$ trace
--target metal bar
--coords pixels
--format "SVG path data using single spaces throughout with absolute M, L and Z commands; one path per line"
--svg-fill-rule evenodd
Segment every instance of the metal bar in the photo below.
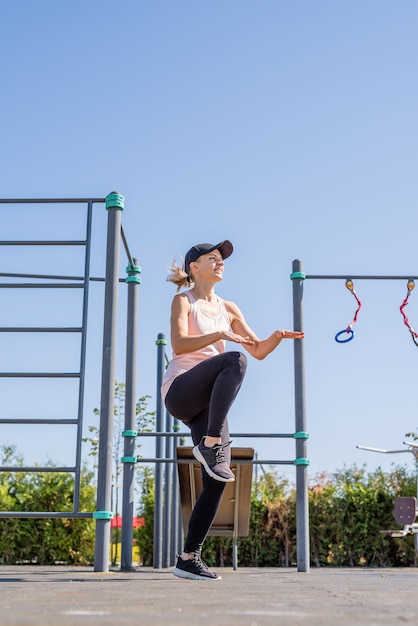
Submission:
M 138 316 L 138 296 L 139 282 L 133 281 L 127 283 L 127 299 L 126 361 L 125 414 L 124 426 L 126 431 L 136 432 L 136 391 L 137 369 L 138 336 L 139 332 Z M 135 469 L 133 463 L 123 463 L 122 497 L 122 525 L 121 548 L 121 571 L 132 571 L 133 520 L 134 514 L 135 478 Z M 124 440 L 124 456 L 134 458 L 136 442 L 135 436 L 126 436 Z M 137 266 L 137 260 L 133 259 L 127 270 L 129 276 L 138 275 L 133 266 Z
M 163 479 L 160 461 L 163 461 L 163 445 L 162 440 L 159 436 L 156 440 L 156 451 L 157 465 L 155 469 L 155 498 L 154 521 L 154 545 L 153 564 L 154 568 L 158 569 L 162 567 L 162 529 L 163 507 Z M 164 373 L 164 368 L 165 358 L 164 360 L 166 342 L 164 334 L 159 332 L 157 342 L 157 386 L 156 409 L 156 427 L 160 433 L 163 427 L 164 411 L 160 390 Z
M 325 279 L 346 280 L 349 278 L 353 280 L 401 280 L 418 279 L 418 276 L 410 275 L 354 275 L 350 274 L 338 275 L 314 275 L 309 274 L 304 276 L 307 279 L 317 279 L 321 280 Z
M 93 512 L 80 512 L 76 513 L 70 512 L 27 512 L 5 511 L 0 511 L 0 518 L 37 518 L 41 519 L 60 518 L 67 518 L 71 519 L 78 518 L 93 518 Z
M 277 433 L 231 433 L 229 436 L 239 438 L 294 438 L 294 433 L 285 434 Z M 190 431 L 185 432 L 138 432 L 137 437 L 160 437 L 175 438 L 190 437 L 191 435 Z
M 0 378 L 80 378 L 80 373 L 49 373 L 39 372 L 35 373 L 19 372 L 0 372 Z
M 115 383 L 117 336 L 118 291 L 118 281 L 120 250 L 120 234 L 121 214 L 120 207 L 106 205 L 108 214 L 105 293 L 103 338 L 100 423 L 99 457 L 98 466 L 97 501 L 97 512 L 111 513 L 111 506 L 113 445 Z M 94 571 L 108 572 L 109 566 L 110 519 L 96 518 L 96 527 L 94 562 Z
M 45 275 L 21 273 L 0 273 L 0 277 L 23 278 L 39 279 L 54 280 L 76 280 L 80 281 L 84 280 L 84 276 L 75 276 L 53 275 Z M 105 282 L 105 277 L 89 277 L 89 280 L 92 281 Z M 120 283 L 125 282 L 126 278 L 119 278 Z
M 171 529 L 170 552 L 170 565 L 174 565 L 176 561 L 176 556 L 182 552 L 183 547 L 179 538 L 182 537 L 181 507 L 179 495 L 179 482 L 177 472 L 173 470 L 172 477 L 172 520 Z M 172 451 L 173 457 L 179 443 L 179 437 L 172 439 Z M 175 418 L 173 427 L 175 430 L 179 428 L 179 421 Z
M 55 333 L 53 332 L 62 333 L 74 333 L 81 332 L 83 328 L 78 328 L 76 327 L 72 328 L 68 327 L 66 328 L 62 327 L 62 328 L 27 327 L 0 327 L 0 332 L 11 333 L 15 332 L 30 333 L 43 333 L 41 332 L 50 333 Z
M 47 198 L 35 199 L 37 198 L 25 199 L 9 199 L 0 199 L 0 204 L 44 204 L 53 203 L 57 204 L 62 203 L 86 203 L 90 202 L 95 203 L 104 203 L 106 199 L 104 198 Z
M 76 473 L 76 467 L 54 467 L 48 466 L 44 467 L 38 466 L 0 466 L 0 472 L 13 472 L 36 473 Z
M 297 547 L 297 566 L 299 572 L 310 572 L 309 523 L 307 465 L 296 465 L 296 513 Z M 305 373 L 304 340 L 295 340 L 294 346 L 295 412 L 295 432 L 306 431 L 306 406 Z M 303 301 L 303 269 L 302 262 L 298 259 L 293 261 L 292 269 L 293 273 L 297 273 L 300 277 L 293 280 L 293 322 L 295 330 L 304 330 Z M 306 459 L 307 453 L 307 444 L 306 439 L 296 439 L 296 457 Z
M 163 517 L 163 538 L 162 561 L 162 567 L 170 567 L 170 553 L 171 531 L 173 505 L 172 472 L 173 468 L 171 464 L 166 464 L 164 468 L 164 494 Z M 166 438 L 165 443 L 165 456 L 169 458 L 175 454 L 172 448 L 173 439 Z M 165 424 L 167 432 L 172 431 L 173 425 L 173 418 L 167 410 L 165 412 Z
M 75 284 L 71 283 L 67 284 L 61 283 L 1 283 L 0 288 L 60 288 L 64 289 L 69 288 L 84 288 L 84 284 Z
M 241 467 L 239 463 L 237 463 L 236 470 L 236 479 L 235 486 L 234 503 L 233 526 L 233 569 L 236 570 L 238 566 L 238 527 L 239 519 L 240 489 Z
M 15 418 L 0 418 L 0 424 L 14 424 L 18 425 L 22 424 L 28 424 L 32 425 L 34 424 L 55 425 L 59 425 L 63 424 L 68 425 L 73 425 L 78 424 L 78 419 L 64 419 L 66 418 L 58 419 L 46 419 L 38 418 L 40 419 L 21 418 L 23 419 Z
M 83 240 L 73 240 L 75 241 L 67 240 L 0 240 L 0 246 L 85 246 L 87 242 Z
M 42 279 L 65 280 L 84 280 L 84 276 L 72 276 L 54 275 L 34 274 L 20 273 L 16 273 L 0 272 L 0 277 L 21 278 Z
M 194 461 L 189 459 L 184 459 L 168 458 L 170 459 L 154 457 L 156 458 L 148 458 L 138 457 L 136 463 L 155 463 L 159 465 L 166 463 L 176 464 L 179 463 L 187 463 L 194 462 L 198 463 L 198 460 Z M 240 458 L 239 463 L 245 464 L 260 465 L 294 465 L 296 461 L 292 460 L 241 460 Z
M 74 487 L 74 498 L 73 502 L 74 512 L 78 512 L 80 505 L 81 475 L 82 457 L 83 418 L 84 400 L 85 381 L 86 361 L 87 329 L 88 315 L 89 285 L 91 250 L 92 214 L 92 204 L 90 201 L 87 206 L 86 233 L 86 238 L 87 244 L 85 249 L 84 268 L 84 285 L 82 309 L 82 318 L 80 354 L 80 376 L 78 388 L 77 426 L 76 443 L 76 475 Z
M 138 265 L 138 261 L 137 259 L 135 264 L 135 262 L 131 255 L 127 242 L 124 231 L 122 225 L 121 227 L 121 236 L 124 247 L 129 263 L 130 266 Z

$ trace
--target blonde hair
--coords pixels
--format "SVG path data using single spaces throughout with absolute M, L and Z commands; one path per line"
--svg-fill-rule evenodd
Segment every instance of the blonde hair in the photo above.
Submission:
M 191 287 L 194 281 L 191 276 L 186 273 L 184 269 L 184 265 L 179 266 L 175 259 L 173 260 L 172 265 L 168 268 L 169 274 L 166 279 L 168 282 L 172 282 L 177 288 L 177 293 L 183 287 Z

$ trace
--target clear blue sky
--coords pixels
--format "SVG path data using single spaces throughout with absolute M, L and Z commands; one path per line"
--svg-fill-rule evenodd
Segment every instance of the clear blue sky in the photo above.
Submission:
M 150 394 L 152 410 L 156 396 L 156 336 L 161 332 L 169 336 L 169 309 L 174 290 L 165 280 L 169 263 L 196 242 L 232 239 L 235 249 L 217 293 L 238 304 L 261 339 L 277 328 L 292 327 L 292 259 L 301 258 L 307 274 L 418 275 L 415 238 L 417 227 L 418 4 L 413 0 L 293 1 L 270 0 L 86 1 L 25 0 L 1 5 L 2 148 L 0 197 L 103 197 L 115 189 L 125 196 L 123 224 L 132 253 L 142 266 L 138 395 Z M 338 346 L 333 336 L 351 322 L 356 304 L 342 281 L 305 281 L 305 308 L 308 453 L 312 475 L 354 464 L 388 468 L 392 462 L 414 466 L 411 453 L 389 457 L 356 450 L 357 443 L 391 449 L 401 448 L 406 432 L 418 428 L 416 386 L 418 355 L 398 309 L 406 293 L 406 281 L 356 281 L 355 288 L 363 304 L 352 343 Z M 245 383 L 229 417 L 234 432 L 294 432 L 293 347 L 289 341 L 263 362 L 251 361 Z M 2 210 L 2 239 L 24 236 L 78 234 L 75 217 L 60 211 L 52 218 L 32 207 L 23 215 L 11 207 Z M 28 460 L 69 462 L 71 434 L 60 440 L 52 427 L 35 443 L 33 431 L 1 426 L 1 441 L 16 442 Z M 2 337 L 1 370 L 51 365 L 55 351 L 28 338 Z M 0 251 L 3 271 L 54 269 L 52 273 L 78 272 L 79 257 L 61 254 L 53 264 L 7 248 Z M 94 423 L 93 410 L 100 403 L 101 312 L 91 319 L 89 377 L 86 393 L 86 423 Z M 31 325 L 39 313 L 40 302 L 10 304 L 18 296 L 4 290 L 0 324 L 7 325 L 19 315 Z M 95 205 L 93 275 L 103 274 L 106 216 L 103 207 Z M 294 458 L 292 442 L 255 440 L 259 458 Z M 52 416 L 72 405 L 62 391 L 48 387 L 38 399 L 44 413 Z M 21 413 L 10 381 L 3 381 L 2 414 Z M 70 319 L 73 303 L 45 307 L 53 322 Z M 406 311 L 413 326 L 418 326 L 418 287 Z M 28 387 L 23 393 L 24 403 L 31 405 L 37 392 Z M 101 305 L 100 286 L 93 286 L 92 303 Z M 120 354 L 117 379 L 124 380 L 124 354 Z M 122 352 L 124 306 L 121 302 L 120 316 Z M 294 468 L 284 468 L 292 480 Z

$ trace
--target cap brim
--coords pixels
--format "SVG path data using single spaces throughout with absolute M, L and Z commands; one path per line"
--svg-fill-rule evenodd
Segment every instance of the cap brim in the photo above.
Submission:
M 225 259 L 232 255 L 233 251 L 233 247 L 232 243 L 228 240 L 225 240 L 213 247 L 213 250 L 218 249 L 221 254 L 222 258 Z

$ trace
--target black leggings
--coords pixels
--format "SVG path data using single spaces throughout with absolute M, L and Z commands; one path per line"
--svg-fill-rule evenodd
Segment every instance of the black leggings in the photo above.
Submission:
M 194 445 L 199 444 L 203 436 L 221 437 L 223 443 L 229 442 L 229 431 L 227 414 L 241 386 L 247 368 L 247 359 L 243 353 L 236 351 L 228 351 L 204 361 L 176 378 L 171 385 L 166 397 L 165 404 L 170 414 L 184 423 L 190 428 Z M 190 518 L 188 533 L 184 548 L 186 553 L 199 551 L 204 541 L 219 507 L 226 483 L 212 479 L 202 468 L 202 480 L 203 488 Z M 226 460 L 230 463 L 230 448 L 226 447 L 225 452 Z

